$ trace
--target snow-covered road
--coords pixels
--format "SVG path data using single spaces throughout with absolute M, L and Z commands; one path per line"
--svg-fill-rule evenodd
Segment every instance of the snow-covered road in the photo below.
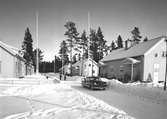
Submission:
M 21 118 L 36 119 L 61 119 L 93 119 L 129 119 L 133 118 L 123 111 L 109 105 L 103 101 L 95 98 L 91 96 L 74 89 L 69 85 L 66 84 L 62 82 L 63 83 L 53 84 L 44 85 L 32 86 L 20 86 L 8 88 L 7 90 L 3 91 L 3 94 L 7 96 L 3 96 L 0 98 L 8 97 L 6 101 L 10 100 L 9 96 L 12 97 L 12 102 L 16 101 L 17 103 L 17 104 L 12 106 L 15 107 L 15 110 L 25 107 L 27 110 L 22 109 L 22 113 L 18 113 L 17 111 L 14 112 L 18 114 L 11 113 L 13 114 L 11 115 L 6 115 L 8 116 L 3 119 L 17 119 Z M 5 108 L 6 105 L 1 106 L 0 111 L 4 112 L 9 111 L 14 111 L 14 110 L 10 110 L 10 106 L 6 107 Z M 25 102 L 22 102 L 18 103 L 21 100 Z M 5 109 L 7 110 L 3 110 L 3 108 Z M 2 104 L 5 104 L 5 100 L 4 103 Z
M 138 90 L 141 88 L 131 87 L 131 89 L 125 89 L 130 87 L 125 86 L 124 88 L 123 84 L 121 88 L 118 84 L 112 84 L 111 87 L 107 88 L 105 91 L 97 90 L 90 90 L 82 87 L 79 81 L 63 81 L 63 83 L 70 85 L 74 88 L 80 91 L 95 97 L 98 99 L 102 100 L 111 105 L 119 109 L 121 109 L 125 111 L 137 119 L 167 119 L 167 105 L 166 92 L 162 92 L 162 94 L 160 95 L 155 95 L 157 93 L 155 92 L 139 92 L 145 90 Z M 137 94 L 134 94 L 133 89 L 136 90 Z M 139 96 L 138 94 L 142 94 L 140 93 L 144 93 L 143 94 Z M 154 100 L 154 95 L 155 97 L 155 99 Z M 158 98 L 156 97 L 161 96 Z M 152 98 L 147 98 L 150 97 Z

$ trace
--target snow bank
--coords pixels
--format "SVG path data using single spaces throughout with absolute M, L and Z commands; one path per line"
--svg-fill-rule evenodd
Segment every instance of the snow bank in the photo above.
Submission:
M 113 90 L 120 92 L 120 93 L 129 94 L 136 96 L 143 99 L 147 99 L 153 102 L 159 103 L 163 103 L 167 102 L 167 91 L 163 91 L 163 89 L 160 85 L 156 86 L 152 83 L 143 83 L 139 82 L 129 83 L 125 84 L 118 81 L 119 80 L 112 79 L 114 80 L 110 80 L 109 85 L 109 87 Z
M 55 79 L 56 80 L 54 80 L 50 78 L 47 79 L 43 77 L 44 78 L 39 79 L 39 77 L 37 78 L 38 77 L 34 78 L 33 76 L 31 77 L 32 76 L 28 77 L 30 76 L 23 78 L 0 78 L 0 86 L 10 86 L 25 85 L 34 85 L 47 84 L 51 84 L 55 82 L 56 83 L 60 82 Z
M 86 94 L 73 89 L 68 85 L 60 83 L 61 84 L 51 85 L 30 86 L 28 86 L 11 88 L 3 92 L 5 93 L 5 94 L 17 96 L 22 96 L 27 97 L 31 96 L 32 101 L 38 101 L 45 103 L 47 102 L 47 104 L 54 105 L 54 108 L 48 109 L 37 109 L 32 112 L 28 112 L 12 115 L 5 118 L 3 119 L 21 119 L 19 118 L 35 119 L 39 118 L 40 119 L 72 119 L 113 119 L 133 119 L 132 117 L 127 114 L 123 111 L 113 107 L 109 105 L 103 101 L 97 99 L 92 96 Z
M 12 87 L 4 91 L 3 94 L 6 94 L 12 96 L 25 96 L 23 97 L 31 96 L 35 96 L 37 95 L 50 93 L 55 89 L 63 89 L 61 90 L 66 89 L 71 89 L 70 86 L 65 85 L 61 84 L 56 84 L 58 85 L 52 84 L 45 84 L 45 85 L 29 86 L 25 86 L 21 85 L 23 86 Z
M 139 81 L 131 83 L 123 83 L 117 80 L 118 79 L 113 79 L 108 82 L 110 82 L 114 83 L 112 82 L 119 84 L 131 86 L 140 86 L 149 87 L 153 87 L 162 88 L 164 85 L 163 81 L 162 83 L 155 84 L 152 82 L 148 83 L 144 83 Z
M 39 80 L 43 79 L 46 79 L 46 76 L 39 74 L 35 74 L 31 75 L 28 75 L 23 78 L 28 79 L 41 79 Z

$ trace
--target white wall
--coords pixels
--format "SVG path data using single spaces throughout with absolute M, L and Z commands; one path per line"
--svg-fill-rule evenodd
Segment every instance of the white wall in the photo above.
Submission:
M 84 68 L 83 75 L 86 76 L 92 76 L 93 73 L 93 77 L 94 76 L 98 76 L 99 74 L 99 67 L 96 65 L 98 64 L 96 64 L 90 60 L 88 60 L 84 63 L 83 70 Z M 92 73 L 93 70 L 95 72 Z M 92 64 L 93 64 L 94 65 L 92 65 Z M 93 66 L 93 69 L 92 67 Z
M 6 50 L 1 47 L 0 48 L 0 56 L 1 68 L 0 66 L 1 70 L 0 75 L 2 77 L 18 77 L 26 75 L 26 65 L 24 61 L 14 56 Z M 28 70 L 28 74 L 33 74 L 34 70 L 33 67 L 28 67 L 29 71 Z
M 147 80 L 149 74 L 151 74 L 151 76 L 153 80 L 153 82 L 157 83 L 155 82 L 160 81 L 164 81 L 165 79 L 165 71 L 166 61 L 166 57 L 163 57 L 162 55 L 163 51 L 166 51 L 166 44 L 164 40 L 163 40 L 161 41 L 160 42 L 160 43 L 146 55 L 145 55 L 144 59 L 145 57 L 144 68 L 144 80 Z M 157 65 L 156 67 L 158 66 L 157 70 L 156 68 L 155 70 L 155 65 Z M 155 81 L 157 76 L 158 80 L 156 81 Z M 158 54 L 157 55 L 157 56 L 154 55 Z M 157 71 L 157 75 L 156 73 Z
M 4 77 L 15 77 L 14 73 L 15 67 L 14 66 L 14 62 L 15 58 L 10 54 L 6 51 L 0 47 L 0 54 L 1 68 L 1 76 Z

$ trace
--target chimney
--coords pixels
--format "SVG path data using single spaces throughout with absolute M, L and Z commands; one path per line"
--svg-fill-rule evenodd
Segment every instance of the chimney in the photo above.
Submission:
M 125 50 L 128 50 L 132 45 L 131 39 L 130 41 L 129 39 L 125 41 Z

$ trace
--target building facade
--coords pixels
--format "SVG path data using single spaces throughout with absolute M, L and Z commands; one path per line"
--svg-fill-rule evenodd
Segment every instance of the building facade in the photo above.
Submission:
M 25 62 L 25 60 L 21 55 L 17 49 L 4 43 L 0 41 L 0 76 L 3 77 L 9 77 L 7 78 L 16 77 L 21 77 L 28 74 L 32 74 L 34 71 L 34 70 L 33 66 L 29 64 L 28 66 Z
M 155 83 L 156 84 L 161 81 L 165 81 L 166 63 L 166 41 L 167 37 L 163 36 L 148 41 L 137 44 L 133 46 L 127 47 L 128 45 L 123 48 L 113 51 L 108 55 L 104 57 L 101 61 L 101 62 L 105 63 L 101 66 L 100 71 L 100 75 L 109 78 L 116 78 L 125 82 L 138 80 L 148 82 L 146 81 L 151 81 Z
M 99 74 L 99 64 L 95 62 L 95 61 L 90 58 L 84 60 L 83 61 L 81 60 L 77 62 L 74 64 L 73 65 L 73 75 L 77 75 L 88 76 L 98 76 Z

